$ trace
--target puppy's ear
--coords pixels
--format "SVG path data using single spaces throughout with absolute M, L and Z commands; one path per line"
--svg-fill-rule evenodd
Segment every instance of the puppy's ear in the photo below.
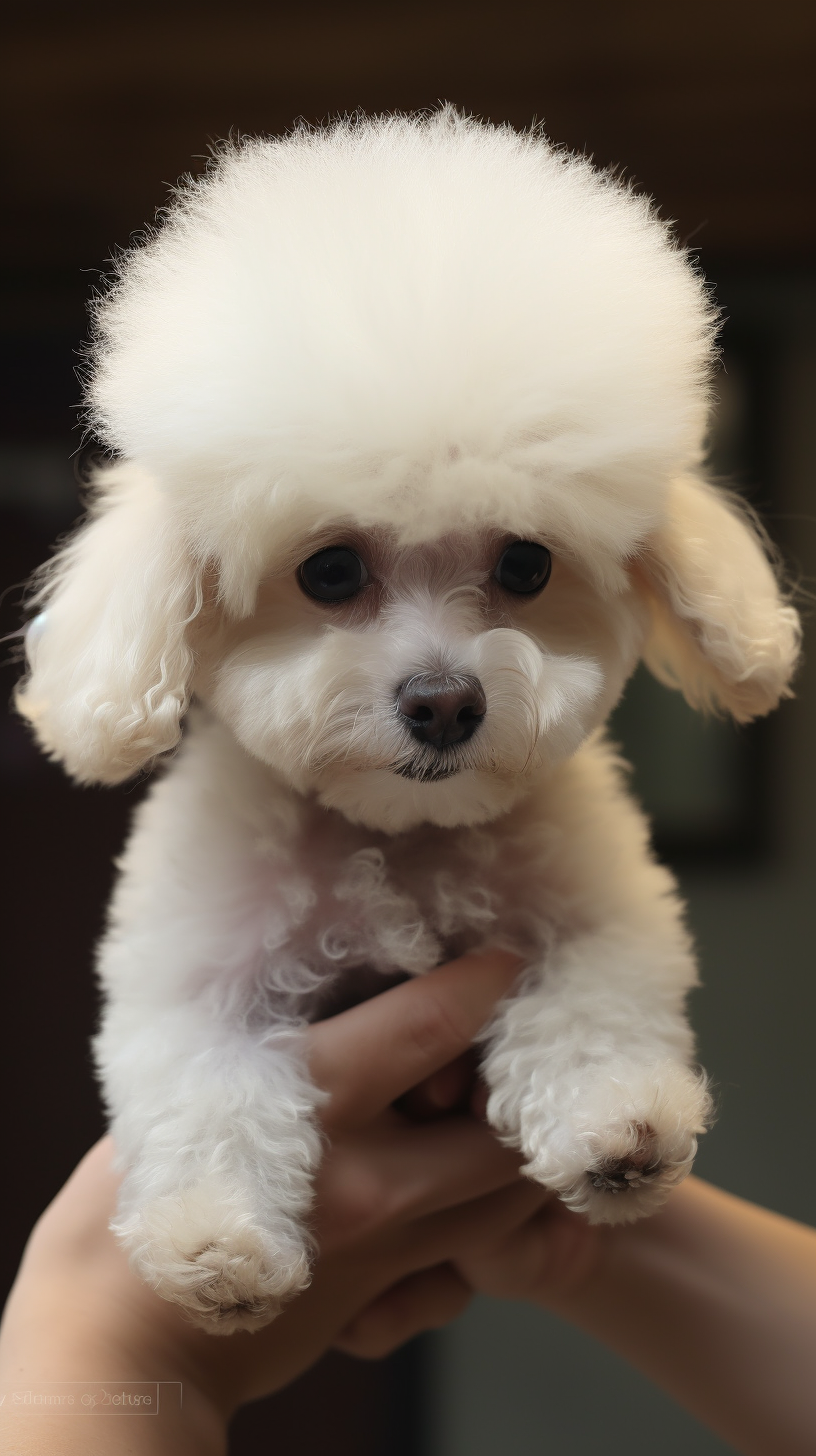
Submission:
M 664 684 L 681 689 L 692 707 L 727 710 L 739 723 L 767 713 L 786 695 L 798 659 L 800 639 L 799 615 L 784 600 L 759 534 L 740 507 L 715 488 L 694 477 L 682 477 L 670 489 L 666 524 L 652 539 L 638 564 L 637 574 L 644 584 L 652 615 L 652 628 L 643 654 L 647 665 Z
M 193 660 L 185 630 L 200 606 L 200 573 L 187 550 L 163 498 L 149 474 L 130 463 L 107 469 L 97 480 L 90 517 L 44 571 L 37 599 L 41 613 L 28 630 L 29 671 L 17 692 L 17 708 L 30 722 L 42 746 L 80 782 L 117 783 L 132 775 L 156 755 L 173 748 L 180 738 L 180 721 L 186 707 Z

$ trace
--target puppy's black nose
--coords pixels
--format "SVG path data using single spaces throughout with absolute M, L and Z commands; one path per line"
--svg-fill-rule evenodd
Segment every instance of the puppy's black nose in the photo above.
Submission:
M 418 741 L 429 744 L 438 749 L 467 741 L 477 729 L 486 713 L 486 702 L 482 685 L 474 675 L 418 674 L 411 678 L 399 689 L 397 707 L 411 733 Z

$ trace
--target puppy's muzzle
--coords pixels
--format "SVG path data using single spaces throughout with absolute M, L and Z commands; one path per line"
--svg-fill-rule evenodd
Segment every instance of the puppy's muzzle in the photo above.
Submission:
M 486 698 L 481 684 L 476 676 L 441 674 L 415 674 L 399 688 L 397 698 L 398 714 L 411 735 L 420 743 L 429 745 L 439 750 L 466 742 L 476 732 L 486 713 Z

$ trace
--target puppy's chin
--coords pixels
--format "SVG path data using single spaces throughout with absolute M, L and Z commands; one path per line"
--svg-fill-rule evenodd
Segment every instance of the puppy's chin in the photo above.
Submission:
M 424 823 L 446 828 L 477 825 L 488 822 L 510 809 L 526 790 L 528 781 L 524 774 L 501 775 L 468 768 L 436 782 L 425 782 L 404 777 L 388 769 L 374 769 L 321 775 L 315 786 L 321 806 L 339 811 L 352 822 L 387 833 L 400 833 Z

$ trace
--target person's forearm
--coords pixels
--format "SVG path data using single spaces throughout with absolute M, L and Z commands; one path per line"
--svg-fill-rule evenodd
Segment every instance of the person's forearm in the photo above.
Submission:
M 665 1209 L 650 1221 L 613 1232 L 596 1275 L 580 1292 L 546 1300 L 547 1306 L 609 1345 L 746 1456 L 812 1456 L 816 1448 L 816 1232 L 734 1198 L 692 1178 L 674 1193 Z
M 0 1448 L 11 1456 L 135 1456 L 224 1456 L 227 1444 L 226 1414 L 204 1392 L 192 1367 L 179 1366 L 175 1350 L 164 1362 L 159 1353 L 142 1356 L 137 1328 L 132 1331 L 130 1345 L 99 1337 L 86 1320 L 86 1311 L 71 1304 L 76 1313 L 71 1319 L 50 1308 L 45 1329 L 35 1311 L 8 1309 L 0 1347 Z M 130 1413 L 123 1403 L 138 1399 L 138 1409 Z M 93 1400 L 97 1409 L 86 1409 Z
M 227 1416 L 207 1390 L 192 1353 L 186 1357 L 159 1326 L 146 1338 L 138 1304 L 124 1330 L 117 1330 L 103 1291 L 79 1270 L 31 1269 L 31 1258 L 24 1263 L 5 1310 L 0 1335 L 0 1448 L 13 1456 L 135 1456 L 222 1456 L 226 1450 Z M 131 1414 L 122 1403 L 138 1396 L 139 1409 Z M 148 1310 L 154 1297 L 139 1290 Z M 97 1404 L 92 1413 L 86 1409 L 89 1400 Z
M 227 1449 L 225 1429 L 215 1433 L 214 1428 L 186 1411 L 172 1415 L 110 1415 L 30 1413 L 16 1412 L 0 1416 L 0 1438 L 6 1456 L 78 1456 L 223 1456 Z
M 223 1414 L 189 1379 L 181 1383 L 163 1382 L 160 1392 L 153 1377 L 128 1365 L 128 1377 L 117 1380 L 105 1352 L 89 1350 L 80 1367 L 72 1361 L 64 1368 L 71 1373 L 62 1380 L 62 1367 L 49 1365 L 47 1382 L 27 1369 L 3 1372 L 0 1417 L 0 1445 L 7 1456 L 104 1456 L 223 1456 L 227 1448 L 227 1424 Z M 122 1392 L 131 1399 L 135 1391 L 144 1399 L 144 1391 L 149 1392 L 150 1404 L 132 1414 L 121 1409 Z M 103 1386 L 111 1398 L 111 1409 L 87 1411 L 80 1403 L 84 1397 L 99 1401 Z M 58 1411 L 42 1407 L 42 1401 L 61 1402 Z M 75 1370 L 88 1368 L 89 1378 L 77 1379 Z

